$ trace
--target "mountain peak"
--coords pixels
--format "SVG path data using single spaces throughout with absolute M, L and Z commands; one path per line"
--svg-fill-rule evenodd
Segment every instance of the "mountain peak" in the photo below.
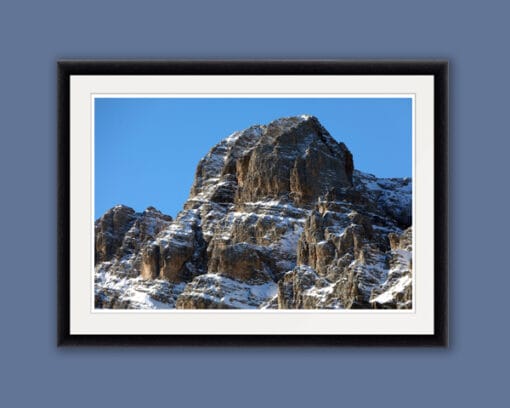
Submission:
M 173 219 L 150 206 L 141 214 L 126 206 L 116 206 L 96 221 L 96 307 L 121 308 L 410 308 L 412 303 L 412 278 L 411 181 L 399 179 L 382 179 L 354 170 L 352 155 L 346 146 L 333 138 L 316 117 L 304 114 L 277 119 L 265 125 L 255 125 L 232 134 L 213 147 L 198 163 L 192 188 L 182 211 Z
M 219 203 L 239 203 L 276 199 L 283 199 L 299 205 L 311 205 L 320 196 L 332 189 L 352 186 L 353 159 L 352 155 L 345 145 L 336 141 L 320 123 L 316 117 L 308 114 L 277 119 L 266 125 L 257 125 L 240 132 L 236 132 L 215 146 L 210 151 L 199 163 L 191 193 L 190 202 L 201 202 L 208 200 Z

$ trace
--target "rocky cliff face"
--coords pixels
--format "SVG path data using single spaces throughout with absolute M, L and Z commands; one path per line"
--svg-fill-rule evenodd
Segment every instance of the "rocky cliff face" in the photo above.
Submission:
M 125 206 L 114 207 L 96 221 L 96 307 L 122 308 L 408 308 L 412 306 L 412 282 L 411 181 L 407 179 L 382 179 L 354 170 L 353 158 L 346 146 L 333 138 L 314 116 L 281 118 L 265 126 L 255 126 L 233 134 L 219 143 L 199 162 L 189 198 L 175 220 L 151 208 L 140 214 Z

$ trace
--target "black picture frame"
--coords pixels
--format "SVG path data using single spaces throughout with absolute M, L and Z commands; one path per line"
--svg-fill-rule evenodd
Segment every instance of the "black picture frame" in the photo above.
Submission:
M 57 342 L 59 346 L 266 346 L 274 347 L 303 346 L 383 346 L 388 347 L 411 346 L 448 346 L 448 62 L 441 60 L 403 60 L 391 61 L 373 60 L 355 61 L 333 60 L 112 60 L 60 60 L 58 64 L 58 261 L 58 308 L 57 317 L 58 325 Z M 428 335 L 150 335 L 76 335 L 70 332 L 70 122 L 70 78 L 74 75 L 323 75 L 432 75 L 434 79 L 434 251 L 434 334 Z

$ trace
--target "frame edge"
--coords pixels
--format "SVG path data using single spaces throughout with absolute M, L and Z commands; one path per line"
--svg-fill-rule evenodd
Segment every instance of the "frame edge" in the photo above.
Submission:
M 449 342 L 448 325 L 449 321 L 448 300 L 448 86 L 449 64 L 447 60 L 138 60 L 63 60 L 57 61 L 58 93 L 58 169 L 57 272 L 57 346 L 206 346 L 219 347 L 242 346 L 275 346 L 280 347 L 313 346 L 373 346 L 392 347 L 403 346 L 448 347 Z M 434 75 L 434 152 L 435 156 L 434 177 L 435 242 L 434 247 L 434 335 L 70 335 L 70 256 L 69 252 L 70 234 L 70 173 L 70 118 L 70 75 L 164 75 L 276 75 L 280 74 L 313 75 Z

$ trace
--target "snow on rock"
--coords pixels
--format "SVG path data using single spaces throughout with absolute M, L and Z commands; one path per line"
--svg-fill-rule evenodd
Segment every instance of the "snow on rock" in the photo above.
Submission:
M 183 309 L 216 309 L 220 308 L 235 309 L 256 309 L 275 295 L 277 290 L 277 285 L 273 282 L 269 282 L 259 285 L 242 282 L 217 274 L 205 274 L 196 278 L 186 286 L 184 290 L 178 298 L 176 306 Z
M 176 285 L 164 280 L 144 280 L 140 276 L 133 278 L 110 273 L 100 269 L 95 274 L 95 308 L 124 309 L 171 309 L 175 308 L 175 302 L 179 294 L 183 291 L 185 284 L 181 283 Z
M 119 205 L 114 207 L 97 220 L 95 224 L 95 259 L 96 265 L 102 265 L 102 269 L 106 269 L 115 273 L 134 277 L 139 275 L 142 261 L 142 250 L 144 246 L 154 240 L 159 233 L 169 227 L 172 222 L 172 218 L 161 213 L 153 207 L 149 207 L 143 213 L 137 213 L 130 207 Z
M 412 180 L 409 178 L 386 178 L 380 179 L 373 175 L 358 171 L 354 171 L 354 176 L 359 190 L 370 197 L 386 215 L 394 219 L 400 228 L 405 228 L 412 223 Z
M 276 120 L 266 125 L 258 125 L 233 133 L 213 147 L 198 163 L 192 188 L 182 211 L 173 219 L 151 207 L 140 214 L 126 206 L 115 206 L 96 221 L 96 264 L 95 283 L 97 308 L 394 308 L 409 308 L 412 304 L 412 236 L 407 229 L 411 224 L 412 183 L 410 179 L 383 179 L 355 170 L 352 155 L 344 144 L 336 141 L 313 115 L 300 115 Z
M 371 295 L 370 302 L 374 308 L 390 308 L 405 309 L 412 308 L 412 283 L 413 279 L 412 264 L 412 228 L 408 228 L 401 235 L 393 234 L 390 237 L 391 244 L 390 261 L 389 260 L 390 267 L 385 281 L 379 287 L 374 289 Z

